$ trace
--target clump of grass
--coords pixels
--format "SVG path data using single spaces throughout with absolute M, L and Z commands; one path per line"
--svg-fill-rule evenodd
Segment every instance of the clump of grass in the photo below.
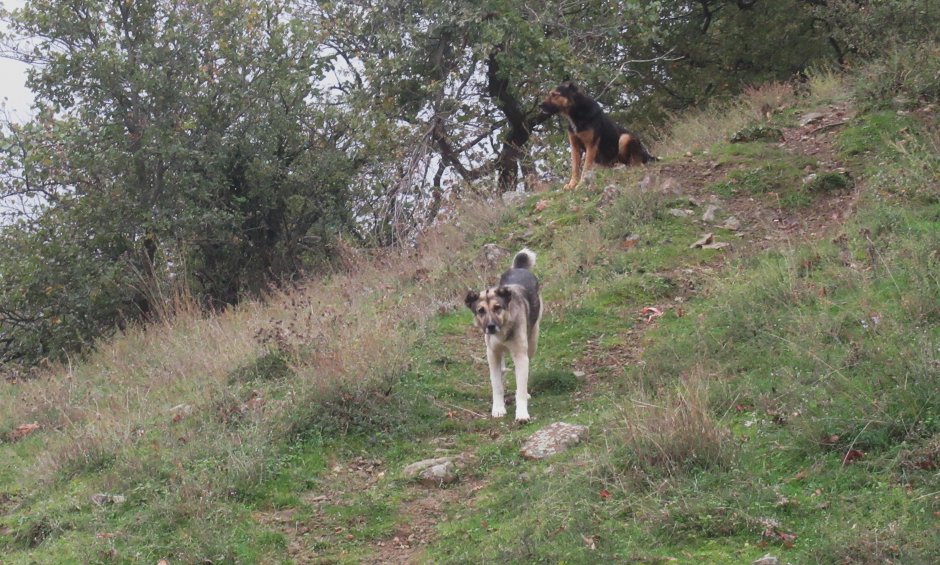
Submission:
M 715 144 L 725 142 L 736 132 L 765 118 L 764 111 L 768 108 L 774 110 L 791 104 L 797 99 L 790 84 L 775 82 L 756 87 L 747 88 L 742 96 L 734 101 L 717 102 L 699 111 L 685 113 L 673 119 L 664 129 L 669 132 L 669 136 L 661 135 L 665 140 L 657 146 L 663 155 L 671 155 L 705 150 Z
M 784 139 L 783 132 L 778 128 L 761 124 L 757 125 L 750 125 L 735 132 L 730 138 L 730 143 L 767 142 L 782 142 Z
M 276 350 L 272 350 L 265 353 L 250 363 L 240 366 L 231 372 L 228 379 L 230 383 L 260 381 L 273 381 L 285 379 L 293 375 L 293 373 L 284 354 Z
M 844 173 L 836 172 L 824 172 L 816 175 L 810 181 L 806 183 L 804 187 L 808 192 L 816 194 L 822 194 L 851 188 L 853 184 L 851 177 Z
M 631 186 L 627 185 L 610 207 L 601 232 L 607 239 L 621 239 L 629 236 L 647 231 L 653 223 L 664 217 L 670 196 L 659 190 L 651 189 L 645 190 L 638 186 Z
M 674 477 L 694 470 L 721 467 L 729 462 L 733 452 L 729 433 L 712 413 L 709 404 L 708 383 L 697 370 L 671 388 L 667 388 L 652 396 L 638 389 L 629 401 L 620 406 L 621 424 L 613 433 L 611 440 L 621 446 L 614 451 L 616 457 L 623 458 L 622 467 L 627 473 L 632 473 L 647 481 L 653 481 L 659 477 Z
M 529 383 L 529 390 L 533 393 L 547 393 L 551 394 L 562 393 L 572 391 L 578 388 L 579 384 L 577 377 L 570 371 L 557 369 L 549 369 L 549 370 L 534 372 L 531 376 Z
M 882 57 L 867 64 L 859 70 L 859 77 L 855 84 L 855 98 L 863 105 L 876 108 L 890 107 L 911 108 L 926 102 L 940 102 L 940 83 L 937 79 L 940 74 L 940 44 L 935 41 L 927 41 L 913 44 L 901 44 L 890 46 L 885 50 Z

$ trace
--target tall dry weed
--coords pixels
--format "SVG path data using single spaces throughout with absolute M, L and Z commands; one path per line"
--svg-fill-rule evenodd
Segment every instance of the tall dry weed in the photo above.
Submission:
M 703 370 L 694 369 L 671 389 L 665 389 L 654 396 L 638 388 L 631 394 L 629 400 L 620 404 L 621 425 L 612 429 L 610 439 L 612 445 L 616 446 L 612 453 L 621 460 L 614 462 L 615 466 L 643 480 L 653 481 L 658 477 L 671 477 L 688 471 L 719 466 L 727 463 L 732 453 L 730 433 L 721 424 L 712 412 L 709 405 L 709 385 Z

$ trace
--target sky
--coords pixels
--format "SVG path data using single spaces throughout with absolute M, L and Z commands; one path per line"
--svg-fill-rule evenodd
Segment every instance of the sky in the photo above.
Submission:
M 19 121 L 25 121 L 30 115 L 30 108 L 33 97 L 25 85 L 27 64 L 0 57 L 0 97 L 13 119 Z M 25 0 L 0 0 L 0 5 L 7 10 L 12 10 L 21 7 L 25 4 Z

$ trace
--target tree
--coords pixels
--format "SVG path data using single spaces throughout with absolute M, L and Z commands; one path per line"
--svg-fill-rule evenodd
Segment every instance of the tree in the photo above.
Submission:
M 87 343 L 111 326 L 152 314 L 166 285 L 179 285 L 212 306 L 236 303 L 242 293 L 263 290 L 267 285 L 329 260 L 333 238 L 351 224 L 348 187 L 352 165 L 340 148 L 343 132 L 335 123 L 336 116 L 314 104 L 321 95 L 315 80 L 323 65 L 311 30 L 299 22 L 289 1 L 265 2 L 250 0 L 198 2 L 159 0 L 120 2 L 58 0 L 32 3 L 11 15 L 15 55 L 35 64 L 28 81 L 36 97 L 37 119 L 25 126 L 6 125 L 0 149 L 7 166 L 0 185 L 0 197 L 18 196 L 33 199 L 34 213 L 3 229 L 0 289 L 0 343 L 6 342 L 6 358 L 54 355 Z M 36 264 L 50 265 L 43 281 L 36 280 Z M 108 307 L 100 310 L 96 297 L 104 288 Z

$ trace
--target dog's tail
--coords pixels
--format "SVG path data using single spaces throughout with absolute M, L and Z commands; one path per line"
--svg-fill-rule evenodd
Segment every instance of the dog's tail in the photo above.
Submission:
M 535 266 L 536 260 L 536 254 L 528 248 L 524 248 L 516 254 L 513 263 L 513 268 L 520 269 L 531 269 Z

